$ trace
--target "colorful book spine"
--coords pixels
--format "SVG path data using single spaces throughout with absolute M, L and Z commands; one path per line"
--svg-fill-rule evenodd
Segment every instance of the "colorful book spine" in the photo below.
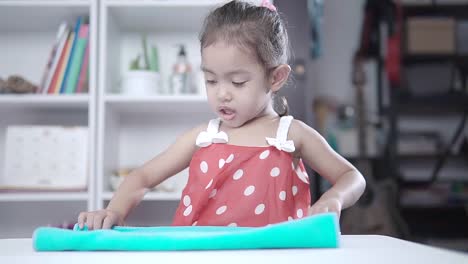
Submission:
M 80 27 L 78 35 L 75 41 L 75 47 L 69 63 L 70 67 L 66 80 L 64 94 L 71 94 L 75 93 L 78 80 L 80 72 L 81 65 L 82 65 L 88 40 L 89 25 L 82 23 Z
M 86 49 L 85 54 L 83 60 L 83 62 L 80 71 L 78 82 L 76 90 L 76 93 L 83 93 L 85 92 L 85 88 L 87 85 L 88 79 L 89 59 L 89 40 L 86 47 Z
M 72 31 L 68 30 L 66 35 L 63 41 L 63 46 L 61 49 L 60 53 L 57 54 L 58 59 L 49 84 L 47 86 L 44 90 L 43 92 L 47 94 L 53 94 L 60 70 L 60 68 L 63 63 L 64 58 L 66 53 L 67 47 L 69 41 L 68 40 Z
M 66 22 L 62 22 L 60 25 L 56 35 L 56 38 L 52 47 L 47 64 L 42 77 L 39 89 L 38 89 L 37 93 L 47 93 L 48 88 L 52 79 L 58 62 L 60 57 L 68 35 L 68 26 Z
M 60 58 L 59 67 L 57 68 L 56 75 L 55 75 L 50 87 L 49 88 L 49 93 L 52 94 L 57 94 L 60 92 L 60 88 L 63 81 L 64 74 L 67 63 L 69 59 L 70 52 L 71 46 L 75 37 L 73 30 L 69 35 L 66 46 L 63 53 L 62 52 L 62 57 Z
M 64 71 L 63 78 L 61 85 L 58 91 L 60 91 L 57 93 L 65 93 L 65 89 L 71 66 L 72 62 L 72 57 L 75 51 L 75 49 L 77 42 L 80 28 L 83 20 L 83 19 L 82 15 L 77 19 L 76 24 L 74 30 L 74 36 L 72 44 L 70 50 L 70 54 Z

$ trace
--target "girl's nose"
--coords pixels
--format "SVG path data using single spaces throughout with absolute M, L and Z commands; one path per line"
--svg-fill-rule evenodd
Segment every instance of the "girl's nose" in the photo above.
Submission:
M 224 102 L 232 100 L 232 96 L 228 89 L 222 86 L 221 85 L 218 89 L 217 95 L 219 100 Z

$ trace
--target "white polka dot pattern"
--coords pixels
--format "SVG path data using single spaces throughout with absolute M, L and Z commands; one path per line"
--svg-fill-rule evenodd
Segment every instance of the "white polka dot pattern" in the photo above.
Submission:
M 202 161 L 200 164 L 200 168 L 203 173 L 207 173 L 208 169 L 208 165 L 206 161 Z
M 190 214 L 192 211 L 192 205 L 190 205 L 184 210 L 183 215 L 186 216 L 190 215 Z
M 297 212 L 297 216 L 298 218 L 302 218 L 303 216 L 303 210 L 302 209 L 298 209 Z
M 227 206 L 225 205 L 220 207 L 216 210 L 216 214 L 219 215 L 220 215 L 226 212 L 227 208 Z
M 265 205 L 263 204 L 259 204 L 255 209 L 255 214 L 258 215 L 262 214 L 263 213 L 265 209 Z
M 301 170 L 300 166 L 296 166 L 298 167 L 295 169 L 296 174 L 300 180 L 307 184 L 309 183 L 309 180 L 307 174 Z
M 217 193 L 217 189 L 213 189 L 210 194 L 209 197 L 209 198 L 213 198 L 216 194 Z
M 281 191 L 279 194 L 279 198 L 281 201 L 285 201 L 286 199 L 286 192 L 285 191 Z
M 234 154 L 230 154 L 228 158 L 226 159 L 226 163 L 228 163 L 232 162 L 234 158 Z
M 248 186 L 244 191 L 244 195 L 246 196 L 250 196 L 255 190 L 255 186 L 251 185 L 252 186 Z
M 220 169 L 225 165 L 226 161 L 224 159 L 220 159 L 219 162 L 219 167 Z
M 292 191 L 293 197 L 294 195 L 295 197 L 298 192 L 298 187 L 296 186 L 292 186 Z
M 205 189 L 209 189 L 211 186 L 213 182 L 213 179 L 210 180 L 210 181 L 205 188 Z
M 233 179 L 236 180 L 240 179 L 243 175 L 244 173 L 242 169 L 240 169 L 236 171 L 233 176 Z
M 276 177 L 280 175 L 280 169 L 277 167 L 273 168 L 270 172 L 270 174 L 272 177 Z
M 183 199 L 183 203 L 185 206 L 189 206 L 191 204 L 191 200 L 189 196 L 187 195 L 185 195 Z
M 269 156 L 270 152 L 270 150 L 266 150 L 264 151 L 260 154 L 259 158 L 263 160 L 267 158 Z

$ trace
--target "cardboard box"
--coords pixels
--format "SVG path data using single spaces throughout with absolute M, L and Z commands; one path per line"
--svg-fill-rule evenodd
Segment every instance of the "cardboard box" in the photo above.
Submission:
M 407 50 L 408 54 L 455 54 L 455 33 L 456 23 L 453 18 L 435 18 L 415 17 L 413 18 L 409 18 L 407 22 Z

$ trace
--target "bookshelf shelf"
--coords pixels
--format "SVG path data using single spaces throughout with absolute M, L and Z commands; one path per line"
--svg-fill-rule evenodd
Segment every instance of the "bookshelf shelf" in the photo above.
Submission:
M 37 202 L 58 201 L 86 201 L 88 198 L 88 193 L 84 192 L 28 192 L 26 193 L 0 193 L 0 202 Z
M 17 0 L 9 1 L 0 1 L 0 28 L 0 32 L 22 33 L 27 32 L 42 32 L 56 29 L 58 24 L 64 20 L 72 22 L 71 18 L 75 17 L 79 15 L 89 13 L 90 0 L 78 0 L 62 1 L 54 0 L 44 1 L 40 0 L 36 1 L 32 0 L 28 1 Z M 19 19 L 17 18 L 28 18 L 26 19 Z M 30 23 L 30 21 L 34 21 L 34 23 Z
M 205 97 L 196 95 L 178 96 L 131 96 L 109 95 L 105 97 L 105 103 L 106 109 L 120 113 L 125 113 L 127 112 L 132 113 L 136 112 L 145 113 L 188 113 L 199 112 L 201 113 L 209 111 L 209 107 Z
M 90 99 L 89 95 L 31 95 L 0 95 L 0 109 L 4 109 L 19 108 L 23 109 L 26 108 L 48 108 L 71 109 L 87 109 L 89 104 Z
M 181 196 L 181 192 L 175 192 L 171 193 L 167 192 L 149 192 L 145 195 L 144 200 L 147 201 L 179 201 Z M 104 200 L 108 201 L 112 198 L 113 194 L 112 192 L 105 192 L 102 196 Z
M 105 4 L 108 8 L 109 14 L 115 18 L 115 22 L 122 31 L 137 31 L 141 30 L 146 31 L 197 31 L 202 23 L 205 16 L 213 5 L 223 1 L 170 1 L 140 1 L 106 1 Z M 185 19 L 174 19 L 174 15 L 177 17 L 182 17 Z
M 114 95 L 108 95 L 105 97 L 105 101 L 111 103 L 113 102 L 117 103 L 150 102 L 172 102 L 176 103 L 181 102 L 185 103 L 188 102 L 201 102 L 206 103 L 206 97 L 198 95 L 179 95 L 181 96 L 173 95 L 161 95 L 147 96 L 149 95 L 141 96 L 136 96 Z

